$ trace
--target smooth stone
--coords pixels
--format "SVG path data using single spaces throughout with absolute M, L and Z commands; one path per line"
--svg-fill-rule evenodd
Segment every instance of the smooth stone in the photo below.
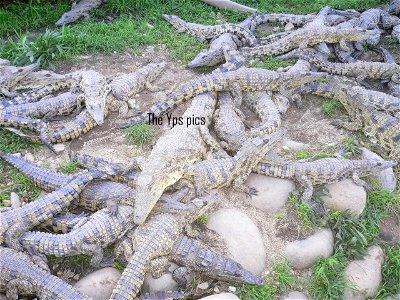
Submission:
M 356 260 L 349 263 L 345 270 L 345 279 L 346 283 L 352 284 L 357 288 L 353 291 L 347 287 L 344 292 L 345 299 L 349 299 L 355 300 L 369 298 L 373 298 L 378 290 L 382 278 L 381 271 L 381 267 L 384 260 L 384 255 L 382 249 L 378 246 L 372 246 L 368 248 L 368 254 L 361 260 Z
M 220 209 L 210 215 L 206 224 L 208 228 L 215 231 L 223 238 L 230 253 L 230 257 L 237 261 L 239 263 L 246 269 L 257 275 L 260 275 L 264 269 L 266 261 L 266 251 L 261 233 L 255 223 L 244 213 L 237 209 Z
M 285 147 L 287 147 L 293 151 L 300 151 L 305 150 L 310 148 L 310 145 L 290 140 L 285 140 L 282 142 L 282 146 Z
M 65 149 L 65 145 L 63 144 L 56 144 L 54 145 L 53 146 L 53 147 L 56 153 L 59 153 L 64 151 Z
M 34 160 L 34 156 L 30 153 L 29 152 L 25 154 L 24 159 L 32 163 L 33 163 L 35 159 Z
M 199 284 L 198 283 L 197 288 L 204 290 L 208 289 L 210 285 L 208 282 L 204 282 Z
M 329 229 L 322 229 L 307 238 L 303 240 L 299 240 L 288 243 L 285 248 L 284 253 L 285 257 L 292 266 L 297 269 L 303 269 L 311 267 L 316 261 L 319 256 L 323 256 L 324 258 L 328 258 L 333 254 L 334 238 L 332 231 Z
M 344 180 L 324 186 L 329 191 L 329 195 L 321 197 L 324 203 L 328 208 L 332 210 L 343 211 L 347 211 L 351 214 L 357 216 L 361 214 L 364 209 L 366 204 L 367 196 L 366 192 L 363 187 L 359 186 L 354 183 L 352 179 L 344 179 Z
M 234 294 L 230 293 L 221 293 L 219 294 L 212 295 L 198 299 L 201 300 L 217 300 L 221 299 L 232 300 L 239 300 L 241 299 Z
M 307 297 L 302 293 L 297 291 L 293 291 L 291 292 L 284 298 L 282 299 L 285 300 L 301 300 L 299 299 L 303 300 L 303 299 L 307 300 Z
M 159 278 L 153 278 L 151 274 L 147 272 L 142 286 L 142 293 L 147 294 L 145 293 L 153 294 L 158 292 L 167 291 L 173 291 L 177 290 L 178 286 L 178 284 L 172 277 L 172 273 L 170 273 L 178 267 L 176 264 L 172 263 L 171 262 L 171 266 L 169 268 L 169 272 L 164 274 Z
M 11 192 L 10 197 L 11 207 L 14 208 L 20 207 L 21 205 L 20 197 L 14 192 Z
M 285 31 L 291 31 L 296 27 L 291 23 L 287 23 L 284 28 Z
M 11 201 L 7 199 L 6 199 L 2 201 L 4 202 L 3 203 L 4 207 L 11 207 Z
M 370 176 L 374 180 L 379 182 L 379 188 L 382 189 L 389 190 L 387 191 L 393 192 L 396 188 L 397 181 L 395 175 L 393 171 L 393 168 L 389 168 L 378 172 L 374 173 Z M 377 154 L 365 148 L 361 148 L 362 152 L 361 157 L 363 159 L 376 159 L 381 160 L 385 160 Z
M 87 296 L 97 300 L 106 300 L 110 298 L 112 292 L 121 276 L 121 272 L 116 269 L 111 267 L 107 267 L 93 272 L 84 277 L 74 284 L 75 288 Z
M 252 173 L 248 178 L 246 182 L 247 185 L 256 188 L 259 193 L 246 200 L 251 205 L 268 213 L 275 213 L 279 211 L 286 203 L 288 199 L 290 193 L 296 189 L 294 182 L 290 180 L 271 177 Z

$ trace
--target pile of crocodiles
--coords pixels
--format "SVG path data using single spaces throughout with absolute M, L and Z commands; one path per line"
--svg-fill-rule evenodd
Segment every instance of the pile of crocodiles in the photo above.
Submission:
M 183 84 L 142 113 L 131 114 L 135 107 L 132 96 L 151 86 L 168 65 L 163 62 L 151 63 L 131 73 L 109 78 L 94 70 L 83 70 L 63 75 L 39 69 L 38 63 L 18 68 L 0 59 L 0 126 L 34 142 L 42 143 L 54 150 L 53 145 L 75 139 L 96 126 L 101 126 L 111 111 L 119 111 L 119 118 L 126 118 L 121 128 L 148 121 L 149 113 L 158 118 L 191 99 L 182 119 L 200 116 L 201 122 L 188 126 L 173 126 L 158 139 L 147 158 L 133 158 L 129 164 L 118 163 L 81 153 L 70 153 L 71 159 L 79 164 L 83 171 L 70 175 L 50 171 L 11 153 L 0 153 L 0 158 L 22 172 L 48 194 L 19 207 L 0 209 L 0 290 L 9 299 L 18 299 L 18 295 L 34 295 L 42 299 L 89 299 L 69 284 L 49 272 L 46 255 L 62 257 L 84 254 L 91 256 L 91 265 L 97 267 L 112 264 L 102 251 L 110 245 L 116 245 L 114 256 L 125 268 L 110 299 L 156 299 L 193 298 L 185 290 L 188 272 L 196 272 L 213 279 L 237 283 L 263 285 L 263 279 L 247 270 L 236 261 L 219 252 L 198 236 L 190 226 L 197 218 L 219 203 L 219 189 L 231 188 L 250 196 L 257 194 L 257 189 L 244 184 L 250 173 L 295 180 L 302 192 L 299 199 L 317 214 L 324 214 L 324 208 L 312 198 L 314 187 L 350 178 L 369 192 L 371 188 L 361 177 L 396 166 L 400 159 L 400 67 L 388 51 L 379 45 L 382 33 L 393 30 L 393 38 L 399 38 L 400 24 L 400 0 L 385 6 L 360 13 L 354 10 L 337 10 L 326 6 L 317 14 L 303 15 L 255 13 L 240 23 L 209 26 L 187 22 L 176 16 L 164 15 L 164 19 L 181 32 L 210 42 L 209 49 L 203 50 L 189 63 L 188 67 L 217 66 L 214 71 Z M 366 137 L 378 146 L 380 154 L 388 159 L 346 159 L 339 153 L 336 157 L 293 162 L 279 156 L 276 151 L 287 131 L 281 127 L 282 118 L 291 103 L 301 109 L 304 105 L 302 98 L 306 93 L 339 100 L 347 113 L 346 119 L 335 120 L 333 125 L 349 130 L 362 130 Z M 180 266 L 171 275 L 179 283 L 180 291 L 167 291 L 153 295 L 140 294 L 146 271 L 159 278 L 166 271 L 170 261 Z M 266 56 L 278 56 L 282 59 L 298 59 L 293 66 L 274 71 L 248 67 L 248 63 Z M 290 30 L 259 38 L 253 32 L 262 23 L 290 24 Z M 259 122 L 254 126 L 244 118 L 242 105 L 258 116 Z M 360 60 L 367 48 L 377 52 L 382 58 L 377 61 Z M 62 125 L 55 127 L 52 121 L 72 114 L 72 119 L 62 121 Z M 93 7 L 103 1 L 88 1 Z M 63 19 L 73 20 L 76 16 L 67 15 Z

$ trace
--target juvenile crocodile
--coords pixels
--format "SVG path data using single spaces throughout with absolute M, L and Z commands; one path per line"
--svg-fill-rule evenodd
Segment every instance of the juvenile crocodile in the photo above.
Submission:
M 36 255 L 52 255 L 58 257 L 62 257 L 83 254 L 92 256 L 91 263 L 92 266 L 99 266 L 103 258 L 103 251 L 102 249 L 113 243 L 123 237 L 126 232 L 135 226 L 132 220 L 133 214 L 133 207 L 120 205 L 118 209 L 118 215 L 114 216 L 110 216 L 108 209 L 103 209 L 96 212 L 90 216 L 83 222 L 77 224 L 71 232 L 63 234 L 57 234 L 41 232 L 26 232 L 18 239 L 23 248 Z
M 16 251 L 10 248 L 0 247 L 0 291 L 5 291 L 6 293 L 7 299 L 19 299 L 18 294 L 29 295 L 34 295 L 41 299 L 80 300 L 89 299 L 63 280 L 51 274 L 48 270 L 44 270 L 33 262 L 31 257 L 24 253 Z
M 124 270 L 111 296 L 110 300 L 133 299 L 139 292 L 150 263 L 153 263 L 154 269 L 153 268 L 154 275 L 163 271 L 168 261 L 165 257 L 170 253 L 174 244 L 181 234 L 185 226 L 195 220 L 197 216 L 209 208 L 211 203 L 215 202 L 216 195 L 214 194 L 201 199 L 194 199 L 190 204 L 192 208 L 175 213 L 159 213 L 151 216 L 147 222 L 139 226 L 136 230 L 132 241 L 135 247 L 135 252 L 131 257 L 127 266 Z
M 123 184 L 102 180 L 89 183 L 85 189 L 81 193 L 77 205 L 89 211 L 96 211 L 106 207 L 110 210 L 111 214 L 115 214 L 117 212 L 117 208 L 116 204 L 127 205 L 133 206 L 136 193 L 135 190 Z M 0 157 L 12 165 L 34 182 L 35 185 L 48 192 L 55 191 L 68 183 L 72 179 L 80 175 L 69 175 L 48 170 L 40 167 L 20 157 L 10 154 L 4 153 L 0 153 Z
M 215 94 L 211 93 L 205 93 L 194 98 L 190 106 L 181 117 L 186 122 L 194 116 L 198 118 L 203 118 L 202 122 L 189 126 L 185 125 L 178 125 L 174 127 L 160 138 L 154 146 L 150 154 L 142 166 L 142 171 L 138 177 L 137 182 L 137 196 L 136 200 L 134 221 L 138 224 L 142 224 L 166 188 L 175 183 L 183 176 L 183 170 L 185 166 L 191 164 L 196 161 L 203 159 L 209 147 L 219 150 L 219 145 L 209 133 L 208 128 L 211 123 L 212 117 L 215 110 L 217 100 Z
M 182 277 L 183 274 L 192 271 L 200 272 L 201 274 L 213 279 L 246 284 L 263 285 L 265 280 L 253 274 L 234 260 L 211 249 L 199 241 L 193 239 L 186 236 L 182 236 L 177 239 L 167 257 L 170 260 L 181 266 L 173 272 L 173 277 L 175 281 L 180 282 L 185 281 Z
M 285 89 L 295 89 L 304 84 L 325 76 L 323 73 L 309 72 L 304 72 L 288 74 L 256 68 L 247 68 L 225 73 L 217 73 L 203 76 L 195 79 L 188 83 L 184 84 L 171 94 L 163 101 L 157 103 L 144 112 L 135 117 L 125 125 L 120 126 L 125 127 L 148 120 L 150 113 L 157 117 L 162 115 L 189 99 L 202 93 L 209 92 L 214 92 L 231 90 L 240 91 L 256 91 L 263 90 L 280 91 L 285 92 Z
M 397 165 L 396 161 L 368 160 L 348 160 L 341 158 L 325 158 L 310 162 L 296 162 L 284 164 L 265 163 L 261 162 L 252 170 L 258 174 L 294 180 L 300 184 L 304 189 L 301 199 L 307 206 L 314 209 L 315 207 L 311 200 L 313 192 L 313 186 L 333 183 L 351 177 L 356 184 L 364 187 L 369 191 L 370 189 L 367 183 L 359 178 L 368 175 L 372 172 L 377 172 Z
M 232 186 L 235 190 L 246 193 L 248 195 L 256 195 L 257 191 L 253 188 L 243 184 L 256 166 L 266 155 L 270 151 L 277 141 L 281 139 L 287 130 L 281 130 L 264 137 L 249 138 L 243 145 L 234 157 L 224 158 L 217 158 L 196 162 L 185 170 L 185 176 L 193 176 L 193 181 L 197 196 L 201 196 L 210 191 L 211 189 Z
M 400 12 L 400 1 L 398 0 L 392 0 L 389 5 L 383 7 L 381 8 L 391 14 L 399 14 Z
M 121 115 L 126 115 L 128 112 L 128 100 L 134 95 L 142 91 L 145 87 L 150 90 L 152 89 L 151 84 L 162 72 L 166 66 L 166 62 L 162 62 L 158 63 L 152 63 L 145 66 L 131 73 L 121 75 L 114 78 L 110 84 L 112 93 L 116 99 L 117 104 L 111 104 L 113 110 L 118 109 Z
M 83 17 L 85 19 L 89 17 L 89 12 L 93 9 L 98 7 L 105 1 L 101 0 L 81 0 L 79 3 L 75 4 L 71 7 L 71 10 L 63 14 L 59 20 L 55 23 L 56 26 L 60 26 L 72 23 Z
M 232 33 L 237 36 L 241 38 L 251 46 L 258 44 L 257 38 L 252 34 L 252 32 L 238 25 L 234 24 L 226 24 L 210 26 L 192 23 L 187 22 L 181 19 L 177 16 L 164 14 L 163 18 L 168 22 L 175 28 L 177 33 L 184 32 L 197 38 L 203 40 L 211 39 L 222 34 L 227 33 Z
M 0 65 L 0 93 L 8 97 L 12 97 L 16 95 L 16 93 L 11 91 L 14 87 L 18 81 L 19 81 L 30 73 L 34 71 L 39 68 L 40 64 L 39 63 L 35 63 L 24 67 L 18 67 L 7 65 Z
M 331 74 L 351 76 L 356 78 L 358 82 L 363 82 L 364 79 L 382 79 L 388 81 L 392 81 L 397 84 L 400 83 L 400 66 L 394 63 L 391 64 L 387 63 L 375 62 L 359 61 L 352 63 L 336 63 L 330 62 L 321 57 L 313 50 L 304 50 L 298 49 L 279 57 L 280 59 L 287 59 L 297 57 L 308 61 L 322 70 Z
M 65 185 L 59 189 L 21 207 L 10 209 L 0 212 L 0 242 L 5 243 L 10 247 L 17 250 L 22 250 L 21 246 L 18 240 L 19 236 L 25 232 L 47 220 L 66 209 L 74 201 L 78 199 L 79 195 L 88 183 L 89 183 L 94 179 L 104 175 L 100 173 L 83 172 L 72 179 Z
M 55 97 L 47 98 L 38 102 L 15 105 L 9 106 L 3 109 L 3 113 L 14 115 L 30 117 L 51 117 L 57 115 L 63 115 L 70 114 L 75 108 L 80 106 L 78 98 L 78 94 L 70 92 L 66 92 Z

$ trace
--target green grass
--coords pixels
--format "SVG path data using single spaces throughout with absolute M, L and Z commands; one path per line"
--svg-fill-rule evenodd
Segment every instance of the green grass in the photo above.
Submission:
M 337 253 L 332 256 L 326 259 L 322 257 L 315 263 L 311 270 L 311 276 L 310 281 L 308 287 L 312 299 L 328 300 L 333 299 L 343 299 L 343 292 L 346 287 L 350 287 L 345 283 L 344 278 L 344 269 L 346 265 L 347 261 L 346 257 L 343 254 Z
M 338 115 L 343 106 L 339 100 L 335 99 L 329 99 L 325 100 L 321 107 L 322 111 L 328 116 L 332 118 Z
M 289 196 L 288 201 L 293 207 L 295 211 L 297 216 L 301 223 L 305 228 L 312 228 L 314 225 L 314 215 L 313 211 L 302 202 L 300 200 L 298 196 L 292 193 Z
M 70 162 L 66 162 L 62 164 L 60 164 L 58 168 L 61 172 L 69 174 L 72 174 L 77 172 L 77 168 L 79 164 L 77 162 L 71 161 Z
M 276 70 L 280 68 L 284 68 L 291 65 L 291 64 L 283 60 L 272 57 L 268 57 L 264 58 L 260 61 L 254 63 L 250 65 L 251 67 L 258 68 L 262 68 L 270 70 Z
M 387 246 L 383 248 L 385 257 L 384 262 L 382 268 L 382 283 L 378 292 L 375 299 L 387 299 L 389 295 L 394 295 L 400 293 L 400 247 L 389 247 Z
M 240 299 L 253 300 L 275 299 L 279 299 L 279 296 L 282 295 L 294 287 L 297 282 L 297 276 L 293 275 L 290 267 L 287 262 L 278 263 L 276 262 L 271 265 L 271 271 L 265 279 L 265 285 L 261 286 L 244 285 L 238 288 Z
M 343 154 L 345 158 L 351 158 L 360 155 L 362 151 L 361 150 L 358 142 L 355 138 L 350 136 L 345 136 L 347 137 L 342 138 L 340 142 L 339 147 L 344 153 Z
M 202 214 L 198 216 L 197 221 L 201 224 L 205 224 L 207 222 L 208 218 L 209 217 L 205 214 Z
M 149 143 L 154 140 L 155 136 L 155 128 L 150 125 L 146 123 L 142 122 L 143 123 L 136 124 L 128 128 L 123 130 L 126 139 L 128 143 L 133 144 L 138 144 L 142 146 L 145 144 Z
M 299 160 L 305 160 L 303 159 L 310 160 L 315 160 L 325 158 L 333 157 L 334 152 L 335 148 L 332 146 L 326 146 L 322 151 L 318 152 L 308 149 L 303 150 L 299 150 L 295 152 L 295 158 Z

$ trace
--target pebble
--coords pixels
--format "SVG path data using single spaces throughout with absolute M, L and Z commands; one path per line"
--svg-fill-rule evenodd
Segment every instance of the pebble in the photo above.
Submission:
M 285 298 L 282 299 L 285 300 L 298 300 L 303 299 L 307 300 L 307 297 L 301 292 L 295 291 L 290 292 Z
M 230 292 L 235 293 L 236 291 L 236 287 L 232 286 L 229 286 L 228 289 Z
M 65 149 L 65 145 L 63 144 L 55 144 L 57 145 L 53 145 L 53 147 L 56 153 L 59 153 L 64 151 Z
M 221 299 L 232 300 L 241 300 L 235 294 L 229 293 L 221 293 L 219 294 L 212 295 L 198 299 L 201 300 L 217 300 Z
M 33 163 L 35 159 L 34 160 L 34 156 L 30 153 L 29 152 L 25 154 L 24 159 L 31 163 Z
M 329 195 L 322 197 L 322 200 L 328 208 L 333 210 L 344 211 L 348 210 L 352 215 L 357 216 L 361 214 L 364 209 L 366 204 L 367 196 L 366 192 L 363 187 L 355 184 L 352 179 L 344 179 L 344 180 L 331 184 L 324 186 L 329 191 Z
M 253 206 L 266 212 L 271 214 L 276 213 L 285 205 L 288 199 L 290 193 L 296 189 L 294 182 L 290 180 L 277 178 L 256 174 L 250 174 L 246 182 L 247 185 L 256 188 L 258 192 L 258 194 L 249 198 L 247 198 L 247 202 Z
M 393 168 L 389 168 L 376 173 L 375 173 L 370 176 L 372 180 L 377 181 L 379 182 L 378 188 L 383 189 L 385 189 L 391 192 L 393 192 L 396 188 L 397 181 L 393 171 Z M 361 148 L 362 152 L 361 157 L 363 159 L 376 159 L 381 160 L 385 160 L 377 154 L 365 148 Z
M 20 198 L 15 192 L 11 192 L 10 196 L 10 200 L 11 206 L 12 208 L 16 208 L 21 206 L 21 203 Z
M 11 207 L 11 201 L 7 199 L 6 199 L 2 201 L 4 202 L 3 203 L 4 207 Z
M 310 148 L 310 145 L 290 140 L 285 140 L 282 142 L 282 146 L 285 147 L 286 147 L 293 151 L 300 151 L 305 150 Z
M 97 300 L 105 300 L 109 299 L 118 281 L 121 276 L 121 272 L 116 269 L 111 267 L 107 267 L 93 272 L 84 277 L 74 284 L 75 288 L 87 296 Z
M 215 231 L 223 238 L 230 253 L 230 257 L 237 261 L 239 263 L 245 268 L 256 275 L 260 275 L 264 269 L 266 261 L 266 251 L 261 233 L 255 223 L 244 213 L 237 209 L 231 208 L 233 209 L 221 209 L 209 215 L 209 217 L 206 225 L 210 229 Z
M 350 299 L 355 300 L 369 298 L 373 298 L 378 290 L 382 278 L 381 271 L 381 267 L 384 260 L 384 255 L 382 249 L 378 246 L 373 246 L 368 248 L 368 254 L 361 260 L 356 260 L 349 263 L 345 270 L 345 279 L 346 283 L 355 285 L 356 289 L 352 291 L 350 288 L 346 288 L 344 292 L 345 299 Z
M 144 280 L 142 288 L 142 293 L 146 294 L 147 293 L 152 294 L 163 291 L 170 291 L 177 290 L 178 286 L 178 283 L 174 280 L 173 280 L 171 272 L 177 268 L 178 267 L 176 264 L 172 263 L 171 264 L 169 268 L 169 272 L 164 274 L 159 278 L 153 278 L 151 274 L 147 273 Z
M 333 254 L 334 238 L 332 231 L 329 229 L 322 229 L 307 238 L 303 240 L 299 240 L 288 243 L 285 248 L 284 253 L 287 260 L 294 268 L 299 269 L 303 269 L 311 267 L 317 260 L 318 256 L 322 256 L 325 258 L 327 258 Z
M 209 288 L 210 284 L 208 282 L 204 282 L 199 284 L 198 283 L 197 288 L 203 290 L 207 290 Z
M 296 27 L 291 23 L 290 22 L 286 24 L 284 28 L 285 31 L 291 31 Z

